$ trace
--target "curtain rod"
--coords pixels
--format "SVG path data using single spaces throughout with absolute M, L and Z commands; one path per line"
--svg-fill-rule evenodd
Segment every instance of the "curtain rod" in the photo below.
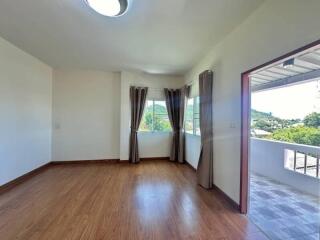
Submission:
M 137 86 L 133 85 L 128 86 L 131 87 L 146 87 L 151 90 L 157 90 L 161 91 L 166 88 L 171 89 L 178 89 L 184 86 L 172 88 L 170 87 L 152 87 L 140 85 Z M 187 83 L 185 84 L 189 86 Z
M 162 90 L 161 91 L 165 88 L 169 88 L 167 87 L 152 87 L 140 85 L 131 85 L 128 87 L 136 87 L 140 88 L 138 87 L 143 88 L 147 87 L 148 89 L 155 90 L 160 90 L 158 91 Z

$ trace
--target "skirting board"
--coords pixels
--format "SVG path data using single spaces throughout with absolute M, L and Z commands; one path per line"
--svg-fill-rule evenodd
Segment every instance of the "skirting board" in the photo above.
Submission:
M 0 187 L 0 194 L 11 189 L 25 181 L 38 174 L 45 170 L 49 167 L 51 163 L 47 163 L 19 177 L 1 186 Z
M 129 160 L 111 159 L 96 159 L 94 160 L 80 160 L 62 161 L 53 161 L 50 163 L 56 165 L 63 164 L 82 164 L 99 163 L 128 163 L 129 161 Z M 140 158 L 140 161 L 160 160 L 168 160 L 171 158 L 167 157 L 149 157 L 147 158 Z
M 151 160 L 170 160 L 170 157 L 148 157 L 146 158 L 140 158 L 141 161 L 145 161 L 148 160 L 146 161 Z
M 225 200 L 230 203 L 231 206 L 232 204 L 232 207 L 239 211 L 240 211 L 240 205 L 231 198 L 223 191 L 218 187 L 215 185 L 214 184 L 213 189 L 220 193 Z
M 240 210 L 240 205 L 237 203 L 227 195 L 227 194 L 214 184 L 213 189 L 214 190 L 218 192 L 227 202 L 229 202 L 230 205 L 232 205 L 232 207 L 238 210 Z M 196 170 L 191 164 L 186 161 L 185 160 L 186 165 L 190 167 L 192 170 L 196 171 Z
M 142 157 L 141 156 L 140 161 L 158 160 L 170 160 L 170 157 Z M 120 162 L 129 162 L 129 160 L 120 160 Z
M 46 169 L 51 165 L 55 165 L 74 164 L 93 164 L 102 163 L 104 164 L 109 163 L 107 164 L 114 163 L 129 163 L 129 160 L 111 159 L 98 159 L 94 160 L 84 160 L 64 161 L 53 161 L 39 167 L 17 178 L 12 180 L 4 185 L 0 186 L 0 194 L 13 188 L 19 184 L 25 181 L 33 176 L 38 174 Z M 150 158 L 141 158 L 141 161 L 158 160 L 169 160 L 169 157 L 154 157 Z
M 63 161 L 53 161 L 50 163 L 54 165 L 69 164 L 84 164 L 101 163 L 116 163 L 120 162 L 120 159 L 98 159 L 94 160 L 79 160 Z

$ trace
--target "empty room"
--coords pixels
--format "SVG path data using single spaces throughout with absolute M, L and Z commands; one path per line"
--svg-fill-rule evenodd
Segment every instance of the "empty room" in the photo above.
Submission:
M 320 0 L 52 0 L 0 0 L 0 240 L 62 240 L 66 239 L 101 240 L 186 240 L 320 240 Z

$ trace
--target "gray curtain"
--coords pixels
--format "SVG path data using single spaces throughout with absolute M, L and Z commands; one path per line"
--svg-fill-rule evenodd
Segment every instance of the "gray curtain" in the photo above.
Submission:
M 185 86 L 181 88 L 180 103 L 180 108 L 179 110 L 180 114 L 179 123 L 180 127 L 179 142 L 179 147 L 178 158 L 177 158 L 179 163 L 184 163 L 185 161 L 185 131 L 184 127 L 185 117 L 185 112 L 187 105 L 187 99 L 189 95 L 190 88 L 189 86 Z
M 183 163 L 185 159 L 185 145 L 184 122 L 184 115 L 186 104 L 186 98 L 188 93 L 189 87 L 184 87 L 180 89 L 164 89 L 167 109 L 168 109 L 168 114 L 169 118 L 173 131 L 173 136 L 170 157 L 170 161 L 177 161 Z
M 131 117 L 131 127 L 130 140 L 129 144 L 130 146 L 129 157 L 129 161 L 132 163 L 137 163 L 140 161 L 139 156 L 138 139 L 137 134 L 139 127 L 143 114 L 144 109 L 148 90 L 148 88 L 144 87 L 136 87 L 132 86 L 131 88 L 130 86 L 130 95 Z
M 213 188 L 213 72 L 208 70 L 199 75 L 199 85 L 200 107 L 200 121 L 201 143 L 201 149 L 199 161 L 197 169 L 197 176 L 198 184 L 207 189 Z

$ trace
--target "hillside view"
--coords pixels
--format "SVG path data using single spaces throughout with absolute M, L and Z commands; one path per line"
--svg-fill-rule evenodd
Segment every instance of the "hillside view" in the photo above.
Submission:
M 286 142 L 310 145 L 315 146 L 320 146 L 320 113 L 314 112 L 308 115 L 303 119 L 284 119 L 274 116 L 270 113 L 263 112 L 252 109 L 251 112 L 251 134 L 253 137 L 277 140 Z M 171 131 L 171 126 L 168 118 L 167 111 L 164 103 L 155 102 L 154 106 L 151 104 L 146 107 L 142 121 L 140 126 L 140 130 L 145 131 Z M 187 109 L 185 114 L 187 119 L 193 114 L 192 109 Z M 153 106 L 154 108 L 154 114 L 153 111 Z
M 140 126 L 140 131 L 157 131 L 159 132 L 172 131 L 172 128 L 169 120 L 168 117 L 167 109 L 164 101 L 156 101 L 154 102 L 149 100 L 146 105 L 145 110 L 144 108 L 144 113 Z M 188 106 L 185 111 L 185 128 L 187 132 L 192 132 L 193 126 L 193 103 L 192 106 Z
M 274 116 L 270 113 L 261 112 L 253 109 L 251 111 L 251 135 L 260 138 L 271 139 L 288 142 L 302 144 L 317 146 L 320 146 L 320 113 L 313 112 L 308 115 L 303 119 L 282 119 Z

